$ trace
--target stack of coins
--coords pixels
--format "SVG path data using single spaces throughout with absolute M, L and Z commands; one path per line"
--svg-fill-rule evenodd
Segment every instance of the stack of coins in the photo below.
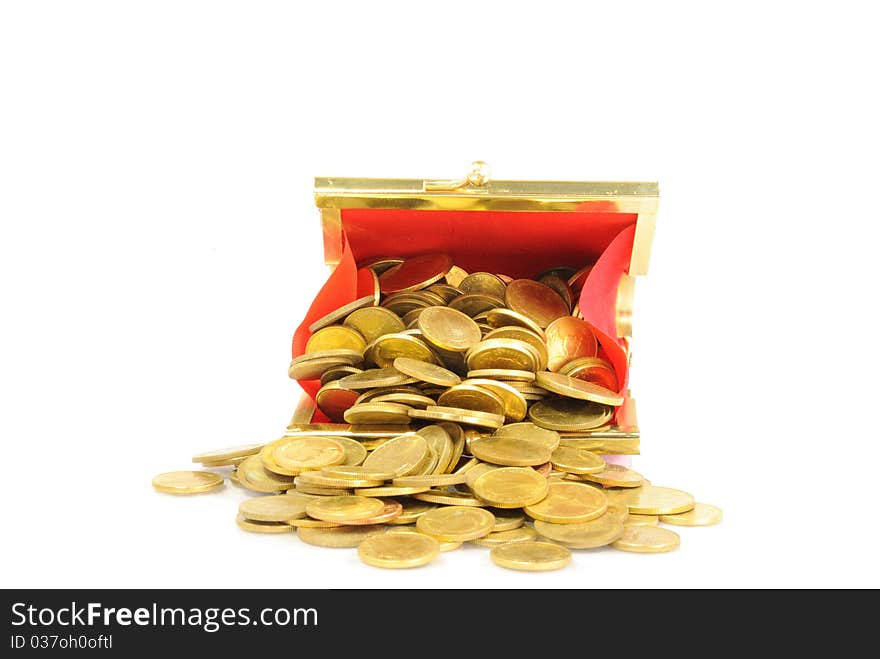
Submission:
M 573 550 L 608 546 L 630 552 L 664 552 L 677 548 L 680 536 L 659 523 L 703 526 L 720 522 L 721 510 L 698 502 L 687 492 L 655 486 L 630 468 L 606 462 L 602 455 L 638 453 L 638 431 L 614 425 L 615 408 L 624 403 L 616 372 L 603 357 L 596 336 L 575 305 L 589 269 L 555 268 L 528 280 L 483 272 L 468 274 L 445 255 L 433 254 L 407 259 L 380 259 L 364 266 L 374 273 L 379 293 L 353 301 L 313 323 L 304 354 L 292 360 L 288 373 L 294 379 L 321 380 L 315 402 L 332 424 L 291 423 L 287 435 L 267 444 L 203 453 L 192 459 L 208 467 L 233 466 L 232 481 L 253 491 L 271 494 L 242 502 L 237 521 L 243 530 L 267 533 L 295 532 L 303 542 L 327 547 L 356 547 L 364 563 L 385 568 L 419 567 L 466 542 L 488 547 L 494 563 L 511 569 L 550 570 L 566 566 Z M 212 472 L 187 472 L 196 492 L 209 489 L 195 474 Z M 164 492 L 189 493 L 179 489 L 155 485 Z

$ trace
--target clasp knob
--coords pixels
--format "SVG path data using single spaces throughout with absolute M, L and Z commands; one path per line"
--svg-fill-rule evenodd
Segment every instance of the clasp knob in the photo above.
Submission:
M 470 166 L 464 178 L 448 180 L 438 179 L 424 180 L 424 191 L 455 191 L 467 187 L 481 187 L 487 184 L 490 179 L 490 169 L 487 163 L 483 161 L 474 161 Z

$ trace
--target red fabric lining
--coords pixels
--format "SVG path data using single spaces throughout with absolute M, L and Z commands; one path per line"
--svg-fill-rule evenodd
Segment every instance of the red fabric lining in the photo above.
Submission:
M 404 257 L 433 252 L 449 253 L 454 263 L 469 272 L 478 270 L 506 274 L 515 278 L 532 277 L 543 269 L 559 265 L 570 265 L 578 268 L 598 258 L 622 229 L 635 223 L 637 215 L 608 212 L 576 212 L 450 211 L 391 209 L 344 209 L 342 213 L 342 224 L 353 253 L 359 261 L 385 256 Z
M 294 357 L 303 354 L 309 336 L 308 325 L 337 308 L 373 291 L 372 277 L 358 269 L 355 262 L 385 256 L 407 257 L 430 252 L 448 252 L 456 264 L 468 271 L 484 270 L 516 277 L 531 277 L 544 269 L 560 265 L 579 267 L 595 260 L 580 297 L 580 307 L 585 319 L 595 328 L 600 345 L 600 355 L 612 364 L 617 374 L 621 392 L 626 390 L 628 376 L 625 352 L 616 338 L 616 297 L 620 276 L 628 270 L 637 215 L 612 212 L 609 204 L 608 212 L 573 211 L 569 212 L 455 211 L 388 209 L 346 209 L 342 211 L 343 249 L 341 260 L 319 292 L 293 337 L 292 352 Z M 302 387 L 313 399 L 320 387 L 319 381 L 299 381 Z M 314 421 L 325 421 L 319 410 Z

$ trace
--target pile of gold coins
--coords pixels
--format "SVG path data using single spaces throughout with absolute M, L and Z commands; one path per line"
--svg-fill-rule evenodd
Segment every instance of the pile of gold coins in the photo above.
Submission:
M 200 454 L 192 459 L 206 467 L 235 467 L 229 479 L 247 489 L 266 494 L 242 502 L 236 523 L 244 530 L 262 533 L 296 533 L 303 542 L 326 547 L 357 547 L 362 562 L 379 567 L 402 568 L 424 565 L 467 542 L 490 548 L 491 560 L 504 567 L 523 570 L 553 570 L 569 564 L 572 550 L 608 547 L 631 552 L 665 552 L 679 546 L 679 535 L 658 523 L 694 526 L 716 524 L 722 512 L 677 489 L 655 486 L 631 468 L 607 462 L 602 455 L 638 453 L 638 430 L 614 425 L 615 408 L 624 403 L 614 368 L 600 356 L 598 339 L 574 303 L 589 269 L 555 268 L 528 280 L 481 272 L 468 274 L 440 253 L 406 259 L 383 259 L 363 266 L 373 274 L 375 292 L 334 311 L 312 324 L 304 353 L 289 364 L 292 379 L 321 381 L 315 404 L 332 423 L 315 423 L 295 418 L 286 435 L 275 441 Z M 153 486 L 164 493 L 191 494 L 214 490 L 223 484 L 223 476 L 206 470 L 157 475 Z

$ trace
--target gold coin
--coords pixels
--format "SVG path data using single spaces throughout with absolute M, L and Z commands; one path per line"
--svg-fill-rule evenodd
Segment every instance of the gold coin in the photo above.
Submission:
M 542 445 L 513 437 L 491 436 L 492 437 L 478 438 L 471 442 L 469 448 L 472 455 L 486 462 L 507 466 L 530 466 L 542 464 L 550 460 L 551 451 Z
M 435 398 L 441 394 L 446 391 L 446 387 L 439 387 L 435 384 L 433 385 L 426 383 L 422 385 L 422 392 L 425 396 L 429 396 Z M 429 405 L 426 405 L 424 409 L 428 409 Z
M 401 525 L 397 526 L 394 526 L 386 530 L 386 534 L 414 534 L 429 537 L 422 533 L 413 525 Z M 445 542 L 437 541 L 440 547 L 440 552 L 448 552 L 460 548 L 462 544 L 461 542 Z
M 624 531 L 623 516 L 607 514 L 586 522 L 567 524 L 558 524 L 538 520 L 534 521 L 534 529 L 542 537 L 574 549 L 590 549 L 609 545 L 620 538 Z
M 367 450 L 371 451 L 385 441 L 404 435 L 414 434 L 413 428 L 409 425 L 397 424 L 387 424 L 365 425 L 351 424 L 353 425 L 343 425 L 341 430 L 342 436 L 348 436 L 362 443 Z M 332 436 L 329 432 L 325 434 Z
M 557 373 L 543 371 L 536 374 L 536 384 L 550 391 L 566 397 L 590 401 L 601 404 L 615 406 L 621 405 L 624 399 L 622 395 L 590 382 Z
M 535 380 L 535 373 L 530 371 L 517 370 L 513 369 L 475 369 L 468 371 L 467 375 L 469 379 L 478 379 L 485 378 L 497 380 L 504 382 L 530 382 Z
M 261 497 L 254 497 L 241 502 L 239 506 L 239 514 L 248 520 L 266 522 L 281 522 L 286 523 L 293 519 L 306 516 L 306 504 L 314 499 L 314 497 L 295 492 L 287 494 Z
M 525 396 L 528 394 L 536 395 L 542 397 L 549 395 L 550 392 L 542 387 L 538 386 L 533 382 L 509 381 L 509 384 Z
M 490 389 L 471 384 L 458 384 L 452 386 L 439 396 L 437 402 L 439 406 L 473 410 L 496 415 L 504 415 L 505 407 L 503 399 Z
M 695 507 L 693 496 L 686 492 L 670 488 L 650 485 L 643 485 L 642 487 L 625 490 L 619 494 L 620 500 L 626 504 L 630 513 L 641 514 L 647 514 L 670 515 L 687 512 Z
M 334 489 L 343 488 L 347 489 L 356 487 L 361 488 L 377 487 L 383 484 L 383 480 L 361 479 L 356 479 L 348 477 L 342 478 L 324 475 L 323 470 L 322 472 L 312 471 L 307 471 L 298 475 L 295 481 L 295 485 L 303 485 Z
M 392 484 L 396 487 L 423 487 L 427 488 L 442 487 L 465 483 L 465 474 L 436 473 L 434 474 L 416 475 L 397 478 L 393 479 Z
M 256 491 L 268 493 L 286 490 L 293 488 L 294 477 L 271 472 L 263 466 L 261 455 L 257 454 L 246 458 L 238 467 L 236 472 L 239 483 L 244 487 Z
M 459 474 L 466 474 L 470 472 L 475 467 L 483 463 L 476 458 L 471 457 L 470 459 L 457 469 L 453 472 Z
M 342 465 L 353 466 L 360 465 L 367 456 L 367 451 L 362 443 L 347 437 L 337 436 L 332 438 L 338 443 L 343 446 L 345 454 L 344 461 L 338 464 Z
M 301 526 L 297 528 L 297 535 L 304 542 L 315 546 L 338 548 L 355 548 L 364 540 L 374 535 L 384 532 L 384 527 L 380 525 L 354 526 L 343 525 L 329 528 Z
M 418 518 L 416 525 L 418 530 L 439 540 L 463 542 L 488 535 L 491 531 L 495 523 L 495 519 L 491 512 L 479 508 L 460 506 L 450 506 L 438 508 L 427 512 Z
M 565 303 L 568 308 L 571 309 L 574 301 L 572 292 L 565 279 L 556 274 L 550 273 L 539 277 L 535 277 L 536 280 L 544 284 L 556 292 Z
M 374 302 L 374 297 L 371 293 L 370 295 L 360 298 L 338 308 L 312 323 L 309 327 L 309 332 L 314 333 L 323 328 L 333 325 L 347 317 L 351 313 L 359 309 L 372 306 Z
M 455 470 L 463 453 L 464 448 L 466 443 L 465 434 L 462 428 L 457 424 L 449 422 L 440 422 L 439 426 L 443 428 L 449 436 L 452 442 L 452 448 L 446 466 L 437 470 L 436 473 L 450 473 Z
M 388 294 L 398 292 L 419 290 L 439 281 L 452 269 L 452 259 L 446 254 L 429 254 L 406 259 L 403 263 L 392 267 L 378 275 L 381 293 Z
M 499 429 L 494 434 L 498 437 L 509 437 L 539 444 L 545 447 L 551 452 L 557 448 L 560 444 L 560 437 L 558 433 L 554 431 L 542 428 L 530 422 L 521 422 L 506 425 Z
M 489 339 L 481 342 L 469 350 L 466 355 L 468 371 L 491 369 L 499 369 L 533 371 L 537 370 L 538 358 L 534 349 L 527 343 L 514 339 Z
M 570 398 L 556 397 L 537 402 L 530 407 L 528 415 L 531 421 L 542 428 L 559 431 L 587 430 L 604 425 L 613 415 L 612 408 L 588 401 Z
M 344 413 L 355 404 L 358 397 L 358 393 L 341 385 L 340 380 L 336 380 L 323 385 L 316 395 L 316 403 L 319 409 L 333 422 L 341 422 L 344 418 Z
M 687 512 L 676 514 L 666 514 L 659 517 L 659 521 L 669 524 L 685 526 L 707 526 L 719 523 L 722 519 L 722 511 L 717 507 L 707 504 L 699 503 L 695 503 L 694 508 Z
M 386 395 L 399 394 L 407 394 L 413 396 L 423 396 L 422 391 L 414 385 L 404 385 L 406 386 L 385 387 L 381 387 L 364 391 L 360 395 L 356 401 L 356 404 L 371 402 L 396 402 L 394 401 L 375 401 L 375 399 Z
M 572 377 L 597 384 L 613 391 L 619 390 L 619 382 L 614 368 L 606 361 L 597 357 L 583 357 L 585 358 L 576 359 L 566 364 L 558 370 L 559 372 Z
M 374 517 L 384 510 L 384 502 L 376 498 L 352 495 L 342 495 L 316 499 L 307 503 L 306 511 L 309 516 L 318 519 L 346 524 L 353 520 L 360 520 Z
M 583 267 L 569 277 L 566 283 L 578 294 L 582 288 L 587 277 L 594 266 L 594 262 Z
M 247 456 L 243 457 L 233 458 L 227 460 L 219 461 L 213 461 L 205 460 L 200 463 L 203 468 L 235 467 L 243 461 Z
M 387 568 L 409 568 L 422 566 L 434 560 L 440 554 L 440 545 L 438 541 L 426 535 L 410 533 L 386 533 L 368 538 L 358 546 L 358 555 L 362 562 L 376 567 Z
M 444 306 L 431 306 L 418 315 L 417 325 L 426 340 L 433 345 L 444 350 L 451 351 L 464 352 L 480 342 L 482 335 L 479 328 L 472 318 L 460 311 Z
M 660 553 L 675 550 L 680 544 L 680 535 L 670 530 L 659 527 L 635 525 L 627 525 L 621 538 L 614 542 L 611 546 L 620 550 L 639 553 Z
M 495 429 L 500 428 L 504 422 L 504 417 L 500 415 L 488 414 L 474 410 L 470 410 L 441 406 L 429 406 L 424 410 L 412 410 L 408 413 L 411 418 L 438 421 L 444 421 Z
M 418 338 L 404 333 L 399 333 L 381 336 L 368 346 L 365 353 L 374 364 L 381 368 L 391 367 L 396 359 L 400 357 L 407 357 L 418 361 L 432 363 L 436 362 L 435 356 L 427 345 Z
M 153 487 L 158 491 L 165 493 L 179 495 L 188 495 L 205 493 L 221 487 L 223 483 L 223 477 L 215 473 L 204 471 L 175 471 L 157 475 L 152 481 Z
M 383 307 L 367 307 L 353 312 L 344 320 L 343 325 L 359 332 L 368 344 L 384 335 L 402 332 L 405 328 L 404 322 L 393 312 Z
M 468 273 L 457 265 L 453 265 L 445 277 L 445 281 L 451 286 L 458 287 L 462 280 L 468 276 Z
M 445 306 L 445 298 L 440 294 L 427 290 L 422 290 L 417 292 L 406 294 L 413 298 L 421 300 L 429 304 L 429 306 Z
M 263 444 L 248 444 L 209 451 L 198 454 L 192 457 L 192 463 L 201 463 L 208 462 L 218 466 L 222 463 L 256 454 L 261 450 Z
M 409 384 L 415 382 L 415 380 L 401 373 L 392 367 L 365 370 L 361 373 L 345 377 L 337 381 L 338 386 L 348 389 L 355 390 L 359 390 L 382 387 L 392 387 Z
M 448 304 L 449 301 L 462 294 L 462 291 L 453 285 L 441 283 L 430 285 L 426 290 L 437 294 L 444 300 L 444 304 Z
M 536 541 L 507 543 L 493 547 L 490 553 L 490 557 L 496 564 L 505 568 L 528 571 L 547 571 L 563 568 L 571 562 L 571 553 L 569 549 L 558 544 Z
M 555 320 L 548 325 L 545 331 L 546 343 L 548 354 L 547 368 L 551 371 L 559 371 L 562 366 L 575 359 L 583 357 L 595 357 L 598 350 L 598 342 L 589 324 L 580 319 L 569 316 L 565 316 Z
M 372 270 L 375 274 L 379 275 L 393 267 L 404 262 L 404 259 L 399 257 L 378 257 L 366 263 L 362 263 L 359 267 Z
M 576 438 L 561 435 L 560 445 L 590 451 L 596 453 L 602 453 L 604 442 L 602 439 Z
M 288 437 L 283 437 L 263 446 L 263 447 L 258 455 L 266 471 L 281 477 L 293 477 L 300 473 L 300 469 L 291 470 L 278 464 L 275 460 L 274 453 L 276 446 L 285 441 Z
M 503 281 L 495 275 L 484 272 L 478 272 L 469 275 L 456 286 L 465 294 L 484 294 L 503 299 L 506 291 L 506 286 Z
M 363 361 L 363 350 L 347 348 L 340 348 L 338 349 L 329 349 L 306 353 L 295 358 L 291 361 L 291 365 L 296 365 L 322 359 L 333 359 L 341 364 L 356 365 L 360 365 Z
M 544 277 L 550 275 L 555 275 L 567 281 L 576 271 L 576 269 L 570 266 L 564 265 L 557 265 L 544 270 L 536 275 L 535 279 L 540 281 Z
M 493 532 L 484 537 L 472 541 L 473 544 L 485 547 L 493 547 L 504 544 L 509 543 L 532 541 L 537 538 L 537 534 L 533 528 L 528 526 L 523 526 L 507 531 Z
M 421 501 L 411 498 L 405 497 L 399 500 L 403 507 L 401 515 L 387 523 L 394 525 L 403 525 L 414 524 L 417 518 L 426 512 L 437 507 L 436 504 Z
M 598 455 L 584 450 L 564 446 L 560 446 L 551 453 L 551 463 L 555 469 L 569 473 L 576 474 L 582 474 L 597 473 L 603 471 L 606 465 L 605 461 Z
M 401 515 L 403 510 L 402 504 L 394 500 L 385 500 L 383 509 L 378 514 L 368 518 L 360 519 L 351 519 L 345 522 L 349 525 L 365 525 L 386 524 L 392 521 Z
M 288 533 L 293 531 L 294 527 L 287 523 L 271 522 L 266 522 L 246 519 L 241 515 L 236 516 L 236 524 L 243 530 L 250 532 L 271 534 L 282 533 Z
M 367 345 L 362 335 L 349 327 L 335 325 L 318 330 L 307 341 L 305 350 L 306 354 L 313 354 L 320 351 L 341 350 L 353 350 L 363 352 Z
M 356 425 L 329 423 L 290 423 L 286 436 L 299 436 L 312 435 L 330 437 L 347 437 L 358 441 L 375 440 L 395 437 L 413 430 L 407 425 L 395 424 L 373 425 Z
M 549 489 L 549 485 L 547 479 L 533 469 L 516 467 L 506 467 L 488 471 L 477 478 L 474 482 L 472 488 L 475 495 L 493 506 L 500 508 L 522 508 L 539 502 L 547 496 Z
M 659 523 L 659 515 L 645 515 L 629 514 L 624 520 L 624 525 L 653 526 L 657 526 Z
M 488 463 L 480 462 L 471 468 L 464 474 L 467 486 L 472 490 L 474 482 L 485 473 L 502 468 L 501 466 Z
M 431 489 L 424 492 L 413 495 L 413 498 L 421 501 L 449 506 L 461 506 L 482 508 L 487 504 L 470 494 L 459 492 L 453 490 Z
M 295 490 L 297 492 L 319 496 L 330 496 L 353 495 L 353 489 L 337 487 L 329 487 L 313 485 L 306 482 L 302 482 L 301 475 L 296 477 Z
M 393 362 L 393 367 L 402 373 L 421 381 L 444 387 L 449 387 L 457 384 L 461 381 L 460 377 L 451 371 L 435 364 L 420 360 L 404 357 L 398 357 Z
M 604 516 L 617 516 L 624 522 L 631 516 L 625 504 L 607 495 L 614 492 L 614 490 L 604 490 L 608 499 L 608 507 Z
M 500 338 L 519 340 L 532 346 L 537 352 L 539 358 L 536 370 L 543 370 L 547 368 L 549 356 L 547 346 L 543 338 L 533 331 L 522 327 L 514 326 L 503 326 L 491 330 L 484 335 L 484 340 Z
M 430 474 L 437 473 L 448 464 L 453 448 L 452 440 L 444 428 L 437 424 L 424 427 L 417 431 L 417 434 L 424 436 L 428 443 L 429 449 L 432 454 L 432 459 L 430 463 L 422 469 L 421 474 Z
M 505 301 L 508 308 L 529 318 L 543 328 L 547 327 L 553 320 L 569 315 L 569 308 L 556 292 L 544 284 L 533 280 L 519 279 L 510 283 L 506 288 Z
M 289 474 L 295 475 L 302 471 L 315 469 L 345 462 L 346 452 L 342 444 L 333 438 L 312 436 L 286 437 L 266 445 L 263 450 L 271 451 L 272 460 Z
M 384 482 L 393 478 L 393 474 L 389 472 L 373 469 L 367 467 L 354 465 L 348 465 L 342 464 L 323 468 L 320 473 L 325 476 L 335 478 L 357 480 L 364 480 Z
M 349 366 L 353 364 L 361 364 L 363 360 L 363 355 L 357 351 L 351 350 L 340 350 L 336 351 L 323 351 L 316 356 L 307 354 L 293 360 L 289 367 L 288 374 L 291 379 L 302 380 L 313 380 L 321 378 L 330 370 L 342 366 Z M 357 357 L 351 356 L 357 353 Z
M 420 435 L 414 434 L 406 435 L 392 439 L 378 447 L 365 459 L 363 466 L 374 471 L 392 474 L 392 478 L 416 474 L 429 455 L 429 447 L 426 439 Z
M 296 519 L 289 521 L 289 525 L 294 528 L 306 527 L 309 528 L 332 528 L 344 526 L 344 525 L 334 522 L 330 522 L 323 520 L 318 520 L 307 517 Z
M 436 401 L 424 395 L 404 392 L 405 393 L 394 393 L 384 394 L 370 398 L 371 401 L 378 403 L 394 403 L 404 405 L 415 408 L 424 409 L 430 405 L 435 405 Z
M 375 270 L 364 268 L 360 268 L 357 272 L 357 279 L 359 288 L 365 284 L 364 279 L 369 278 L 372 287 L 373 305 L 379 305 L 381 298 L 381 292 L 378 277 L 378 275 Z
M 633 470 L 623 466 L 614 464 L 606 464 L 602 471 L 584 474 L 583 479 L 588 481 L 597 483 L 609 487 L 619 487 L 632 488 L 642 486 L 644 478 L 641 474 Z
M 365 439 L 360 439 L 361 442 L 368 451 L 371 452 L 394 437 L 383 437 L 385 438 Z M 408 429 L 404 432 L 395 433 L 395 436 L 414 434 L 410 431 L 408 426 L 395 426 Z M 369 426 L 358 426 L 361 427 L 371 427 Z
M 367 403 L 353 406 L 346 411 L 344 415 L 345 421 L 352 424 L 389 424 L 406 423 L 409 419 L 409 412 L 411 408 L 407 406 L 393 403 Z
M 405 331 L 418 328 L 416 322 L 419 315 L 428 307 L 420 306 L 408 311 L 402 318 L 403 323 L 405 326 Z
M 382 497 L 407 496 L 417 494 L 428 491 L 431 487 L 427 486 L 387 486 L 383 485 L 378 487 L 355 489 L 355 494 L 360 495 Z
M 382 302 L 382 306 L 388 309 L 402 318 L 404 318 L 414 311 L 431 306 L 432 302 L 427 301 L 423 297 L 408 293 L 402 293 L 389 296 Z M 406 321 L 403 322 L 406 326 Z
M 460 295 L 449 302 L 449 308 L 459 311 L 472 318 L 491 309 L 504 305 L 504 299 L 483 294 L 473 293 Z
M 525 518 L 520 511 L 512 510 L 502 510 L 501 509 L 491 511 L 495 517 L 495 524 L 492 529 L 492 533 L 512 530 L 520 527 L 524 524 Z
M 549 478 L 550 474 L 554 471 L 552 464 L 550 462 L 540 465 L 532 467 L 537 473 L 541 474 L 544 478 Z
M 550 482 L 548 495 L 540 502 L 524 508 L 525 513 L 534 519 L 553 523 L 562 524 L 585 522 L 596 518 L 607 512 L 607 499 L 604 493 L 598 489 L 581 483 L 557 480 Z
M 486 315 L 486 322 L 493 328 L 512 326 L 525 328 L 535 333 L 543 340 L 544 334 L 542 327 L 532 319 L 522 314 L 502 306 L 500 306 L 488 311 Z
M 515 423 L 524 419 L 529 408 L 528 403 L 521 393 L 515 388 L 506 383 L 499 380 L 491 380 L 488 378 L 472 378 L 462 382 L 462 384 L 478 386 L 483 389 L 487 389 L 500 398 L 504 406 L 504 420 L 510 423 Z

